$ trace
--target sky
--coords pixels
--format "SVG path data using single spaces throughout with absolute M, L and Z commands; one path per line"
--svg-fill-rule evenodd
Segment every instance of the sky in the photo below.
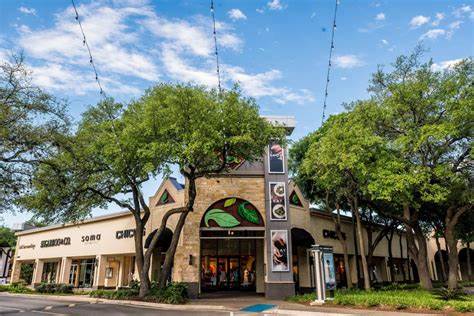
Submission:
M 291 115 L 296 117 L 296 127 L 291 139 L 296 140 L 321 126 L 324 91 L 335 1 L 317 0 L 284 0 L 246 1 L 214 0 L 221 79 L 224 87 L 229 88 L 238 82 L 244 94 L 255 98 L 263 115 Z M 105 92 L 120 102 L 127 102 L 141 96 L 146 89 L 160 82 L 191 82 L 215 88 L 217 83 L 210 1 L 192 0 L 183 1 L 169 0 L 74 0 Z M 420 41 L 427 50 L 426 59 L 432 58 L 435 69 L 445 69 L 463 58 L 474 55 L 474 3 L 470 1 L 403 0 L 389 1 L 339 0 L 326 116 L 343 111 L 343 103 L 369 97 L 367 89 L 371 75 L 380 65 L 388 69 L 397 56 L 410 53 Z M 71 116 L 78 121 L 85 110 L 101 98 L 70 0 L 1 0 L 0 5 L 0 61 L 8 59 L 11 54 L 23 52 L 26 62 L 32 73 L 33 83 L 68 102 Z M 8 226 L 28 219 L 31 214 L 5 215 L 2 222 Z M 160 178 L 145 184 L 144 193 L 151 196 L 159 185 Z M 94 216 L 119 209 L 112 206 L 107 210 L 94 210 Z

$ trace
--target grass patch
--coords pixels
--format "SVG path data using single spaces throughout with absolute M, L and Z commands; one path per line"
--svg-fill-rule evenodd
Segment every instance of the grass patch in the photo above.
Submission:
M 474 312 L 474 295 L 466 296 L 455 299 L 447 300 L 440 299 L 435 293 L 420 289 L 412 289 L 408 290 L 396 289 L 394 290 L 386 289 L 376 291 L 348 290 L 339 290 L 335 292 L 335 297 L 331 304 L 346 306 L 352 306 L 369 308 L 378 307 L 396 310 L 410 309 L 433 310 L 453 309 L 459 312 Z M 310 302 L 316 299 L 316 295 L 312 293 L 310 294 L 298 295 L 288 298 L 289 301 L 302 303 L 306 302 Z

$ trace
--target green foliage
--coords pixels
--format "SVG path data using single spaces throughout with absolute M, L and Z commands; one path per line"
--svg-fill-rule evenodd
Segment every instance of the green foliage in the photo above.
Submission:
M 25 286 L 24 283 L 20 282 L 16 282 L 9 285 L 0 285 L 0 292 L 4 292 L 15 293 L 23 294 L 34 293 L 34 290 L 31 289 Z
M 0 226 L 0 245 L 7 245 L 10 247 L 14 247 L 16 244 L 16 237 L 14 233 L 10 228 L 2 226 Z
M 22 56 L 12 56 L 11 61 L 1 61 L 0 66 L 0 206 L 0 212 L 10 211 L 16 207 L 18 200 L 31 189 L 30 180 L 32 175 L 42 161 L 54 152 L 57 138 L 68 131 L 68 121 L 64 111 L 64 104 L 31 83 L 31 73 L 26 67 Z
M 174 282 L 170 283 L 162 289 L 160 289 L 157 283 L 153 282 L 151 288 L 150 292 L 145 298 L 145 300 L 169 304 L 181 304 L 185 303 L 188 297 L 187 294 L 187 287 L 184 283 Z M 131 287 L 117 290 L 94 290 L 89 293 L 90 297 L 110 299 L 113 300 L 129 300 L 138 299 L 139 287 L 139 283 L 135 282 Z
M 73 286 L 69 284 L 59 283 L 51 283 L 43 282 L 35 286 L 35 290 L 40 293 L 53 294 L 72 294 L 73 292 Z
M 172 304 L 181 304 L 185 303 L 188 297 L 187 292 L 187 287 L 184 283 L 176 282 L 172 282 L 167 285 L 164 289 L 152 288 L 149 297 L 161 303 Z
M 437 296 L 439 298 L 446 301 L 453 300 L 458 300 L 462 299 L 465 295 L 463 291 L 459 288 L 453 289 L 443 287 L 441 288 L 436 290 L 435 293 Z
M 410 309 L 414 310 L 421 309 L 436 310 L 453 309 L 459 312 L 470 312 L 474 311 L 474 297 L 469 297 L 464 300 L 456 299 L 447 301 L 440 299 L 434 294 L 428 291 L 419 289 L 401 290 L 390 290 L 386 289 L 382 291 L 343 290 L 336 291 L 334 300 L 327 304 L 333 304 L 347 306 L 368 307 L 380 307 L 397 310 L 406 309 Z M 289 301 L 304 303 L 313 301 L 317 298 L 315 292 L 310 294 L 298 295 L 288 298 Z

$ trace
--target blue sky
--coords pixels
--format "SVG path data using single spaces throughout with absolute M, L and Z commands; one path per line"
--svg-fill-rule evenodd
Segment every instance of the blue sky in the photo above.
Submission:
M 255 97 L 264 115 L 294 115 L 298 123 L 292 138 L 297 139 L 320 126 L 334 1 L 308 0 L 225 1 L 215 0 L 219 52 L 224 86 L 229 87 L 235 82 L 239 82 L 245 94 Z M 75 0 L 106 93 L 123 102 L 139 97 L 145 89 L 159 82 L 186 81 L 212 86 L 216 83 L 209 1 L 191 0 L 186 1 L 106 0 L 95 1 Z M 342 112 L 342 103 L 367 97 L 368 80 L 378 65 L 389 65 L 398 55 L 409 53 L 421 40 L 429 51 L 425 56 L 434 60 L 436 69 L 448 67 L 460 59 L 474 55 L 473 39 L 474 6 L 472 1 L 384 1 L 340 0 L 333 63 L 329 92 L 327 114 Z M 32 1 L 2 0 L 0 4 L 0 60 L 6 59 L 11 52 L 23 51 L 33 74 L 34 83 L 69 102 L 71 114 L 78 120 L 86 107 L 99 101 L 98 90 L 69 0 Z M 29 218 L 25 213 L 3 219 L 6 225 Z M 152 194 L 157 187 L 159 179 L 145 185 L 145 193 Z

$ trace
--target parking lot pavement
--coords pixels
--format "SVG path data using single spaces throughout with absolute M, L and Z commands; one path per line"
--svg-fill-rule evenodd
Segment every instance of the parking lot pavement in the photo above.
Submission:
M 159 309 L 141 306 L 131 306 L 127 305 L 103 303 L 79 302 L 76 300 L 64 300 L 44 299 L 40 297 L 36 297 L 9 295 L 0 293 L 0 314 L 19 315 L 83 315 L 95 315 L 99 316 L 116 315 L 149 315 L 172 316 L 188 315 L 197 316 L 204 316 L 208 315 L 217 316 L 227 316 L 231 313 L 220 311 L 195 311 L 169 310 Z

